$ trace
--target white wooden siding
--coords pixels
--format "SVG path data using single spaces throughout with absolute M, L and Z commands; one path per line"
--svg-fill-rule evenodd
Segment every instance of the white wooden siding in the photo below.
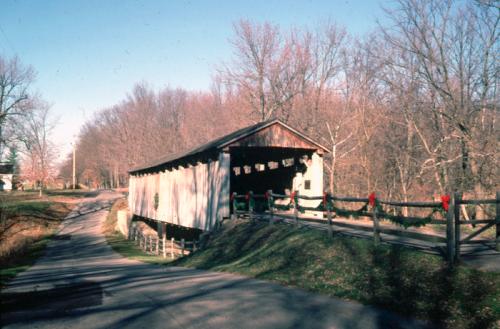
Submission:
M 199 163 L 195 166 L 181 167 L 168 171 L 142 176 L 131 176 L 129 186 L 129 204 L 132 212 L 137 215 L 190 228 L 196 228 L 204 230 L 210 230 L 218 219 L 229 216 L 229 154 L 220 153 L 217 161 L 211 161 L 207 163 Z M 157 192 L 159 196 L 159 205 L 157 210 L 154 209 L 154 197 Z

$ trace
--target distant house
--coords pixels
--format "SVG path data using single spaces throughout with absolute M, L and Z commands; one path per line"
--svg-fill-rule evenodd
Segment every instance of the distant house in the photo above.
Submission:
M 301 195 L 310 196 L 322 195 L 323 189 L 323 154 L 329 150 L 294 129 L 276 119 L 244 128 L 183 153 L 166 156 L 148 164 L 130 170 L 129 191 L 129 208 L 132 214 L 164 223 L 169 223 L 191 228 L 210 230 L 219 219 L 230 216 L 231 198 L 232 193 L 245 194 L 251 191 L 260 195 L 271 189 L 275 193 L 286 194 L 290 191 L 298 191 Z M 316 207 L 320 200 L 304 200 L 304 205 Z
M 12 164 L 0 163 L 0 191 L 11 191 L 13 186 L 14 167 Z

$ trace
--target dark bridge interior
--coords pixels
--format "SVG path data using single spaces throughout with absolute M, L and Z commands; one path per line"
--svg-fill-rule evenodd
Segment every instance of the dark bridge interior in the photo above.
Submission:
M 230 187 L 231 193 L 244 194 L 251 190 L 256 194 L 261 194 L 270 189 L 279 194 L 285 194 L 285 190 L 291 190 L 294 176 L 299 172 L 304 173 L 307 169 L 301 160 L 306 156 L 310 158 L 314 151 L 310 149 L 271 147 L 234 147 L 230 149 L 231 162 Z

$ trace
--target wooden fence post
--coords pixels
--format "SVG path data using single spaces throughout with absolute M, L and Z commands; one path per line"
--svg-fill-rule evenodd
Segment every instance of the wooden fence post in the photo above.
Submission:
M 267 202 L 268 202 L 269 213 L 270 215 L 269 224 L 271 224 L 271 226 L 274 222 L 274 218 L 273 201 L 272 190 L 268 190 L 267 192 L 268 196 Z
M 374 239 L 374 245 L 377 246 L 380 244 L 380 230 L 379 223 L 377 215 L 377 199 L 375 196 L 375 203 L 372 208 L 373 229 Z
M 299 226 L 299 216 L 298 212 L 299 206 L 299 200 L 298 195 L 299 197 L 299 191 L 295 191 L 292 196 L 293 196 L 294 209 L 294 213 L 295 221 L 296 226 Z
M 181 254 L 182 258 L 184 256 L 185 246 L 185 240 L 183 237 L 181 240 Z
M 330 194 L 325 192 L 324 200 L 325 206 L 327 212 L 328 228 L 328 236 L 330 239 L 333 238 L 332 221 L 332 213 L 330 207 L 331 196 Z
M 170 247 L 171 255 L 171 259 L 174 259 L 174 244 L 175 240 L 173 236 L 171 239 Z
M 162 252 L 163 258 L 166 258 L 166 223 L 162 223 Z
M 162 240 L 162 252 L 163 258 L 166 258 L 166 237 L 167 236 L 163 235 Z
M 447 224 L 446 225 L 446 231 L 447 251 L 447 257 L 450 264 L 453 264 L 454 260 L 455 252 L 455 245 L 454 212 L 454 196 L 452 193 L 450 196 L 451 198 L 448 209 L 446 217 Z
M 253 191 L 249 191 L 248 196 L 248 203 L 249 219 L 253 221 L 254 219 L 253 213 L 254 211 L 254 204 L 253 195 Z
M 232 199 L 233 211 L 231 215 L 231 219 L 234 220 L 238 219 L 237 218 L 237 202 L 236 197 L 237 193 L 235 192 L 233 192 L 232 195 Z
M 496 215 L 495 219 L 496 223 L 496 250 L 499 251 L 500 251 L 500 191 L 497 191 L 496 194 Z
M 454 259 L 457 263 L 460 259 L 460 242 L 461 236 L 460 227 L 460 203 L 462 198 L 462 194 L 458 192 L 454 192 L 454 200 L 453 207 L 455 226 L 455 259 Z

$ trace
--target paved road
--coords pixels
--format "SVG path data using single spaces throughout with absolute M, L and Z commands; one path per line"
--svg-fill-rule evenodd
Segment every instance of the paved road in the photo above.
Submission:
M 46 254 L 29 270 L 20 274 L 2 293 L 2 325 L 9 328 L 232 328 L 425 328 L 423 324 L 413 320 L 404 319 L 388 312 L 355 303 L 313 294 L 262 281 L 235 275 L 182 268 L 156 266 L 126 259 L 113 252 L 99 231 L 107 212 L 102 209 L 116 195 L 105 193 L 98 198 L 82 207 L 64 222 L 58 235 L 49 245 Z

